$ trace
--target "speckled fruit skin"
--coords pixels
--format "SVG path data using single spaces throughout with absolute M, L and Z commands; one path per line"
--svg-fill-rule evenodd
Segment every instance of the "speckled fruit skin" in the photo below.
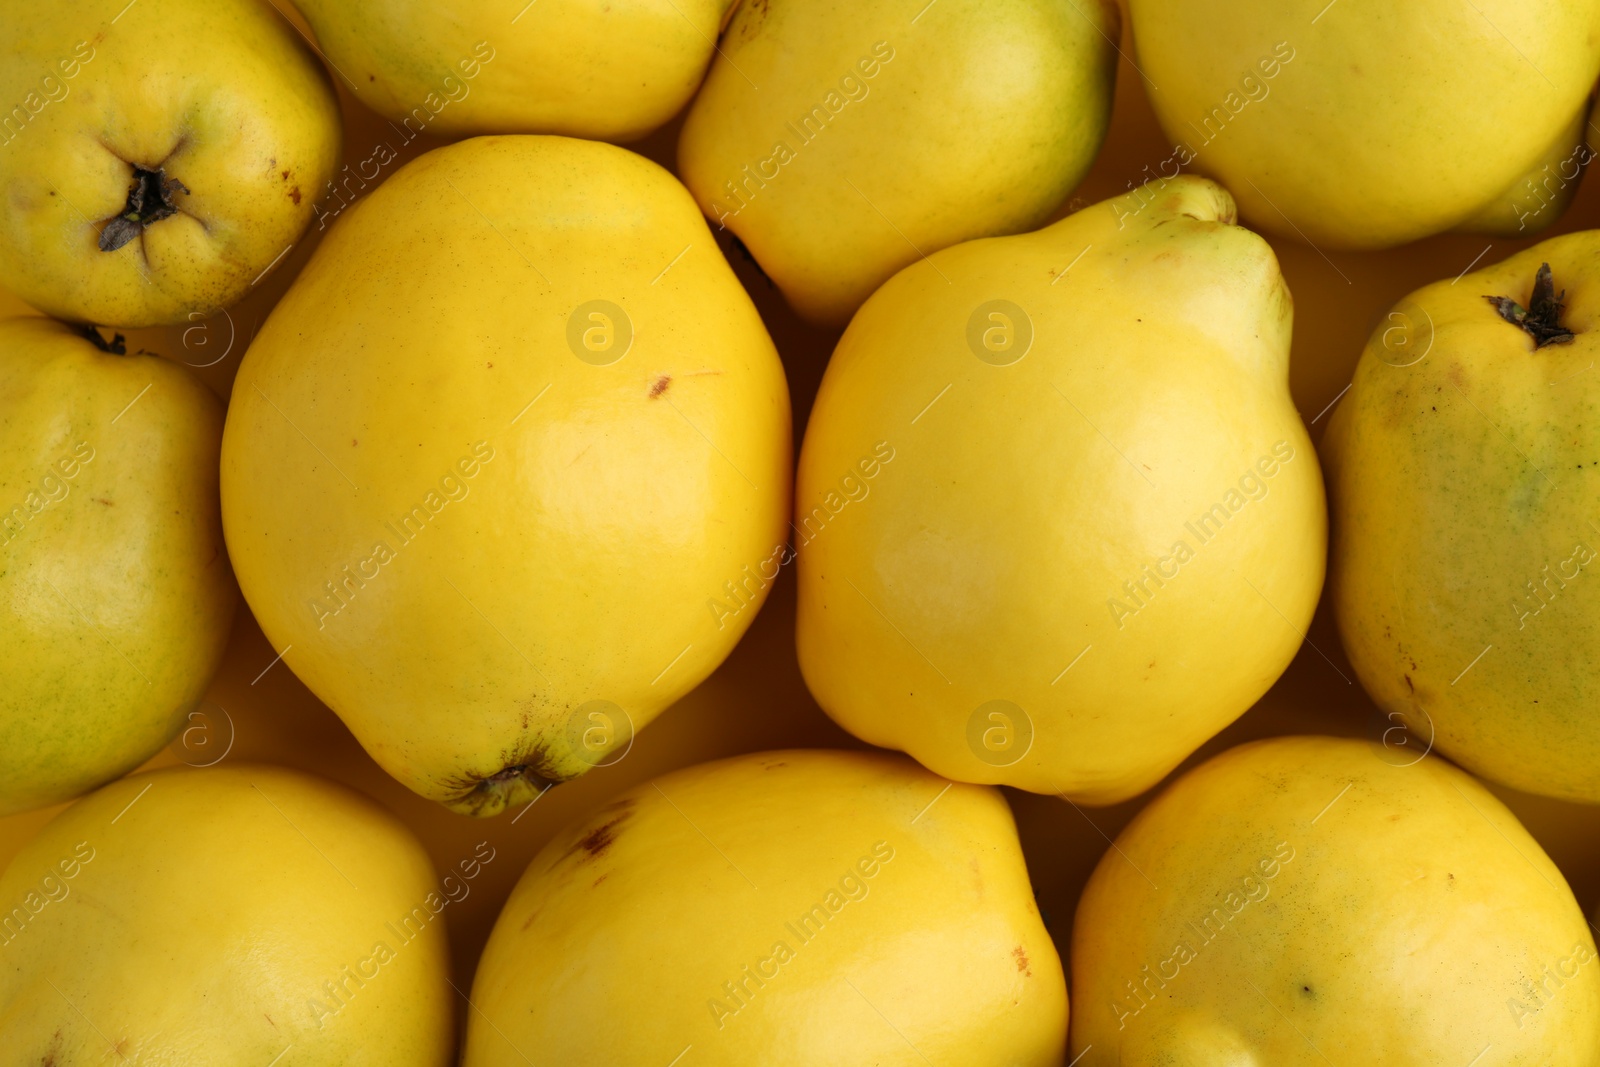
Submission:
M 0 815 L 39 808 L 73 798 L 142 764 L 169 742 L 201 699 L 224 653 L 239 598 L 221 535 L 217 461 L 224 413 L 216 397 L 182 367 L 156 356 L 107 354 L 71 328 L 40 316 L 0 321 L 0 710 Z
M 1436 756 L 1422 759 L 1360 740 L 1299 736 L 1262 741 L 1229 750 L 1179 779 L 1136 817 L 1098 864 L 1079 903 L 1073 935 L 1073 1051 L 1082 1067 L 1323 1067 L 1330 1063 L 1418 1067 L 1489 1062 L 1506 1067 L 1586 1067 L 1600 1061 L 1600 963 L 1588 925 L 1559 870 L 1510 812 L 1476 780 Z
M 997 790 L 948 783 L 900 756 L 797 750 L 749 754 L 678 771 L 638 786 L 560 834 L 534 859 L 505 906 L 477 969 L 464 1067 L 509 1067 L 536 1062 L 662 1067 L 684 1053 L 708 1067 L 815 1067 L 826 1064 L 926 1067 L 927 1063 L 1057 1067 L 1064 1062 L 1068 1001 L 1061 964 L 1037 910 L 1009 808 Z
M 267 0 L 97 0 L 90 4 L 5 4 L 0 13 L 0 107 L 20 106 L 28 121 L 0 127 L 0 283 L 34 306 L 59 318 L 125 327 L 179 324 L 204 317 L 240 298 L 303 233 L 340 157 L 341 117 L 333 89 L 316 58 Z M 178 213 L 149 224 L 141 234 L 112 252 L 98 246 L 104 226 L 127 210 L 135 166 L 163 172 L 189 190 L 173 197 Z
M 750 0 L 737 7 L 705 82 L 685 118 L 678 149 L 679 172 L 709 217 L 737 235 L 801 317 L 840 326 L 890 275 L 927 254 L 965 240 L 1032 229 L 1048 219 L 1090 169 L 1109 125 L 1120 18 L 1114 0 L 942 0 L 923 9 L 894 0 Z
M 1330 589 L 1340 633 L 1358 678 L 1382 709 L 1409 731 L 1473 771 L 1529 792 L 1600 803 L 1600 585 L 1591 571 L 1600 542 L 1600 452 L 1594 435 L 1600 407 L 1600 232 L 1585 231 L 1556 238 L 1456 281 L 1442 280 L 1404 298 L 1375 330 L 1324 439 L 1334 520 Z M 1525 306 L 1542 263 L 1550 263 L 1555 290 L 1567 294 L 1563 323 L 1577 336 L 1569 343 L 1543 345 L 1499 315 L 1485 296 L 1505 296 Z
M 792 438 L 785 374 L 763 323 L 684 188 L 659 166 L 611 144 L 557 137 L 473 138 L 419 157 L 342 215 L 250 346 L 235 382 L 222 448 L 222 517 L 241 587 L 264 632 L 301 680 L 344 720 L 377 762 L 411 789 L 460 811 L 489 816 L 621 755 L 641 727 L 713 672 L 751 624 L 785 556 Z
M 456 137 L 490 133 L 548 133 L 623 142 L 640 138 L 676 115 L 699 87 L 731 0 L 458 0 L 444 5 L 424 0 L 299 0 L 298 5 L 332 63 L 348 77 L 360 102 L 408 129 Z
M 15 857 L 0 885 L 0 1024 L 7 1064 L 270 1064 L 276 1058 L 305 1067 L 447 1067 L 453 1060 L 450 960 L 435 872 L 421 844 L 395 816 L 359 794 L 314 776 L 277 767 L 232 763 L 208 769 L 179 768 L 137 775 L 108 786 L 64 811 Z

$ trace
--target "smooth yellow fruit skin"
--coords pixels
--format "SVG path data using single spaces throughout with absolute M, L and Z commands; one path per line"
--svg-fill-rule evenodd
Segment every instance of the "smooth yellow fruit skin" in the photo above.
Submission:
M 1229 194 L 1207 180 L 1184 177 L 1081 211 L 1038 233 L 960 244 L 898 274 L 861 309 L 837 347 L 814 405 L 799 466 L 795 525 L 799 557 L 798 653 L 807 684 L 825 711 L 861 739 L 905 751 L 936 772 L 956 780 L 1001 783 L 1097 804 L 1119 801 L 1146 789 L 1263 694 L 1296 654 L 1322 586 L 1326 515 L 1318 463 L 1287 389 L 1292 303 L 1269 246 L 1234 224 Z M 992 300 L 1012 301 L 1013 311 L 986 314 Z M 1194 527 L 1216 505 L 1223 516 Z
M 945 782 L 902 758 L 867 753 L 781 751 L 747 755 L 680 770 L 630 791 L 553 840 L 534 860 L 507 902 L 478 966 L 464 1067 L 490 1067 L 537 1062 L 662 1067 L 691 1045 L 693 1061 L 706 1065 L 800 1067 L 839 1063 L 923 1067 L 928 1063 L 1055 1067 L 1064 1062 L 1068 996 L 1058 955 L 1038 913 L 1009 809 L 998 791 Z M 823 909 L 803 929 L 795 924 L 815 907 Z
M 0 635 L 0 815 L 35 809 L 73 798 L 136 767 L 168 744 L 202 696 L 225 651 L 238 598 L 224 546 L 219 510 L 217 459 L 224 413 L 216 397 L 181 367 L 153 355 L 109 355 L 64 324 L 29 316 L 0 322 Z
M 1336 409 L 1325 441 L 1335 522 L 1330 585 L 1335 616 L 1353 668 L 1381 709 L 1470 770 L 1526 791 L 1591 803 L 1600 801 L 1600 721 L 1593 690 L 1600 678 L 1600 589 L 1587 576 L 1598 547 L 1600 460 L 1589 437 L 1600 384 L 1589 369 L 1600 354 L 1600 231 L 1560 236 L 1459 280 L 1433 283 L 1404 298 L 1376 329 L 1358 365 L 1351 390 Z M 1546 261 L 1568 305 L 1562 322 L 1577 335 L 1573 342 L 1536 347 L 1530 335 L 1501 318 L 1484 296 L 1505 296 L 1527 306 L 1535 274 Z
M 753 0 L 738 7 L 680 135 L 678 170 L 708 216 L 737 235 L 799 314 L 815 322 L 841 326 L 879 285 L 924 254 L 973 238 L 1030 230 L 1047 220 L 1091 167 L 1108 127 L 1115 72 L 1119 11 L 1111 0 L 945 0 L 924 10 L 889 0 Z
M 1596 113 L 1595 106 L 1582 108 L 1574 115 L 1567 131 L 1555 140 L 1530 173 L 1520 176 L 1510 189 L 1495 198 L 1483 212 L 1456 226 L 1454 231 L 1512 238 L 1531 237 L 1559 220 L 1576 196 L 1584 169 L 1596 156 L 1588 141 L 1588 124 Z
M 671 119 L 694 95 L 711 57 L 728 0 L 540 0 L 536 3 L 475 0 L 442 5 L 421 0 L 297 0 L 331 63 L 352 81 L 356 98 L 392 121 L 447 136 L 493 133 L 550 133 L 616 141 L 636 140 Z
M 785 375 L 763 324 L 684 189 L 662 168 L 615 146 L 565 138 L 519 136 L 470 140 L 420 156 L 340 219 L 267 322 L 241 364 L 223 442 L 223 519 L 243 592 L 274 647 L 385 768 L 414 790 L 463 811 L 490 815 L 625 749 L 631 734 L 715 669 L 752 620 L 769 584 L 753 574 L 784 544 L 790 485 L 790 419 Z M 586 363 L 568 343 L 578 311 L 595 299 L 624 308 L 612 334 L 592 337 L 621 349 L 628 321 L 632 343 L 609 365 Z M 590 701 L 615 705 L 595 720 Z
M 116 782 L 67 809 L 16 856 L 0 884 L 0 1028 L 10 1064 L 269 1064 L 274 1058 L 303 1067 L 443 1067 L 452 1062 L 452 994 L 447 981 L 450 962 L 434 872 L 422 845 L 396 817 L 363 796 L 322 779 L 282 768 L 243 764 L 147 773 Z
M 1565 203 L 1541 210 L 1554 194 L 1565 199 L 1588 152 L 1581 147 L 1590 92 L 1600 71 L 1600 4 L 1592 0 L 1427 0 L 1398 4 L 1380 0 L 1298 0 L 1128 0 L 1136 57 L 1161 125 L 1178 149 L 1175 157 L 1228 185 L 1250 225 L 1326 248 L 1383 249 L 1456 228 L 1526 237 L 1555 221 Z M 1560 160 L 1572 161 L 1560 178 Z
M 1326 1067 L 1328 1063 L 1421 1067 L 1480 1062 L 1513 1067 L 1584 1067 L 1600 1061 L 1600 964 L 1589 928 L 1560 871 L 1505 806 L 1471 777 L 1443 761 L 1349 739 L 1286 737 L 1239 746 L 1183 776 L 1134 819 L 1097 866 L 1078 905 L 1072 948 L 1073 1050 L 1081 1067 Z
M 339 165 L 341 124 L 337 101 L 321 65 L 266 0 L 96 0 L 91 4 L 8 4 L 0 18 L 0 108 L 23 107 L 23 122 L 0 116 L 0 285 L 58 318 L 127 327 L 186 323 L 233 303 L 298 239 L 311 219 L 314 202 Z M 162 169 L 189 190 L 176 196 L 179 213 L 151 224 L 125 246 L 108 253 L 97 247 L 103 227 L 127 209 L 135 166 Z

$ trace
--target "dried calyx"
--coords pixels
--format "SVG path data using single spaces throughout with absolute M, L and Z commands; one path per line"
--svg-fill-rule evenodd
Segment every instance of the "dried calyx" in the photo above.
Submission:
M 78 328 L 83 336 L 90 341 L 101 351 L 108 354 L 127 355 L 125 337 L 119 333 L 113 333 L 112 339 L 108 342 L 101 334 L 97 328 L 91 325 L 85 325 Z
M 163 169 L 149 170 L 135 165 L 133 182 L 129 192 L 124 212 L 106 224 L 100 235 L 99 248 L 107 252 L 116 251 L 138 236 L 145 227 L 177 213 L 175 194 L 191 192 L 179 180 L 167 177 Z
M 560 781 L 543 776 L 527 763 L 520 763 L 505 768 L 478 781 L 455 801 L 446 802 L 453 810 L 477 816 L 487 816 L 497 814 L 510 804 L 525 799 L 535 799 Z
M 1535 339 L 1537 349 L 1551 344 L 1563 344 L 1572 341 L 1575 335 L 1562 324 L 1561 316 L 1565 308 L 1565 289 L 1558 295 L 1554 290 L 1552 272 L 1548 263 L 1543 263 L 1537 272 L 1529 305 L 1526 309 L 1509 297 L 1486 297 L 1502 318 L 1524 330 Z

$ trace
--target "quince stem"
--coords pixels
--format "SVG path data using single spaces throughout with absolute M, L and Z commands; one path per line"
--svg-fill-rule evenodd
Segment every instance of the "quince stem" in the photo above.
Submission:
M 1564 308 L 1565 289 L 1558 296 L 1554 290 L 1552 271 L 1548 263 L 1543 263 L 1537 271 L 1529 306 L 1525 309 L 1510 297 L 1485 296 L 1499 315 L 1509 323 L 1520 327 L 1536 340 L 1536 349 L 1552 344 L 1563 344 L 1571 342 L 1575 335 L 1560 322 Z

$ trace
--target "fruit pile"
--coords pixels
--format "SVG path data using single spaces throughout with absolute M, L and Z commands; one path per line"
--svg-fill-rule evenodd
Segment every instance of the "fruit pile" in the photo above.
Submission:
M 696 1067 L 1600 1066 L 1600 957 L 1585 907 L 1600 898 L 1600 578 L 1600 374 L 1600 197 L 1582 194 L 1600 52 L 1600 0 L 1294 0 L 468 0 L 448 5 L 268 0 L 101 0 L 0 10 L 0 1067 L 203 1064 L 249 1067 Z

